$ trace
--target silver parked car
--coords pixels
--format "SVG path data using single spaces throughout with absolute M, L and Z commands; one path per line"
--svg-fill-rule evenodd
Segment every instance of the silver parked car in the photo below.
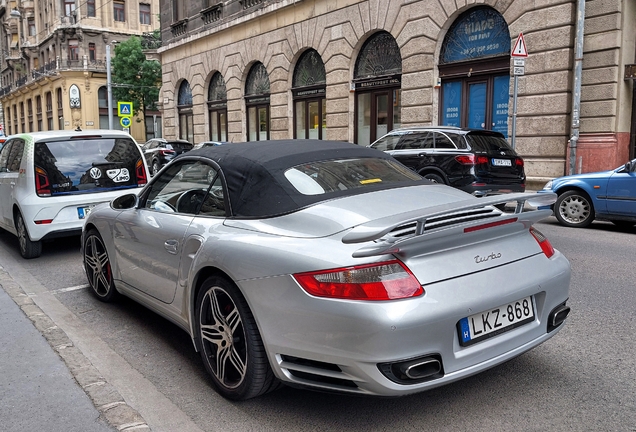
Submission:
M 139 193 L 123 196 L 93 210 L 85 224 L 82 241 L 84 265 L 92 291 L 101 301 L 110 301 L 123 293 L 179 325 L 190 335 L 219 394 L 237 400 L 255 397 L 285 384 L 353 394 L 395 396 L 418 392 L 464 378 L 516 357 L 551 338 L 561 329 L 570 309 L 567 305 L 571 265 L 532 224 L 552 214 L 550 210 L 522 211 L 525 200 L 536 200 L 535 206 L 552 204 L 555 194 L 524 194 L 479 198 L 451 187 L 427 181 L 383 152 L 346 143 L 308 140 L 281 140 L 216 146 L 188 152 L 176 158 Z M 519 203 L 514 213 L 504 213 L 494 206 L 511 201 Z

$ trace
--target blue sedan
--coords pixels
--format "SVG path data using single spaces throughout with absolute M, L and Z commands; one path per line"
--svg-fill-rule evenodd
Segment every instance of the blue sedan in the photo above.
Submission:
M 553 207 L 555 217 L 563 225 L 570 227 L 586 227 L 595 219 L 610 221 L 620 227 L 633 227 L 636 223 L 636 159 L 635 159 L 615 169 L 608 171 L 565 176 L 550 180 L 539 193 L 554 192 L 559 196 Z

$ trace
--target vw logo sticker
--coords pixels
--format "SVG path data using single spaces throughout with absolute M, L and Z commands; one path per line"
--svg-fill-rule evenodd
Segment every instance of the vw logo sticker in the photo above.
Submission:
M 94 167 L 90 169 L 90 176 L 94 179 L 98 179 L 102 176 L 101 169 Z

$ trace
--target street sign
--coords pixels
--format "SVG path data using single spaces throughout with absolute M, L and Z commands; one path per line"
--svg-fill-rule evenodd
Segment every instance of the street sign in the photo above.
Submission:
M 518 38 L 512 51 L 511 54 L 512 57 L 521 57 L 523 58 L 528 57 L 528 53 L 523 35 L 523 33 L 520 33 Z
M 120 119 L 120 123 L 123 128 L 128 128 L 131 126 L 132 120 L 131 122 L 131 117 L 127 116 L 125 117 L 121 117 Z
M 133 112 L 133 103 L 131 102 L 123 102 L 119 101 L 117 106 L 118 110 L 118 116 L 123 117 L 129 116 L 128 117 L 132 116 Z
M 513 56 L 513 66 L 518 67 L 516 66 L 523 67 L 525 66 L 525 58 L 514 58 Z
M 524 74 L 524 67 L 522 66 L 517 66 L 513 67 L 513 75 L 516 76 L 523 76 Z

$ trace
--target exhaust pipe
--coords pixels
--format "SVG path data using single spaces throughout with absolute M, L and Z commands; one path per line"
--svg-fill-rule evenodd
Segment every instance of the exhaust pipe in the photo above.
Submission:
M 404 375 L 413 380 L 421 380 L 440 373 L 441 371 L 441 363 L 436 358 L 425 358 L 406 363 L 401 365 L 401 370 Z
M 561 325 L 565 320 L 569 314 L 571 310 L 569 306 L 563 304 L 558 306 L 549 313 L 548 320 L 548 332 L 552 331 Z
M 409 385 L 416 384 L 441 378 L 444 376 L 444 372 L 442 360 L 440 354 L 429 354 L 429 355 L 396 362 L 386 363 L 380 363 L 377 365 L 381 373 L 393 382 L 404 385 Z

